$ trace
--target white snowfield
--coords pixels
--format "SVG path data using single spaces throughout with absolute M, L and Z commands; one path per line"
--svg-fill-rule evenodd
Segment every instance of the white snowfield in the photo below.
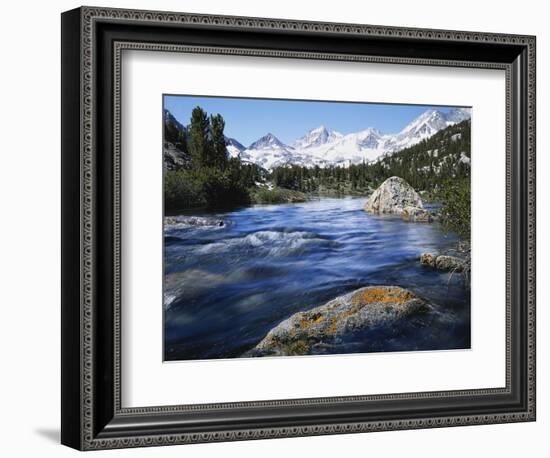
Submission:
M 290 145 L 283 144 L 275 135 L 269 133 L 253 143 L 247 148 L 239 149 L 234 144 L 228 145 L 228 151 L 232 157 L 239 156 L 244 160 L 254 163 L 268 170 L 285 165 L 297 165 L 311 167 L 316 165 L 323 167 L 332 165 L 343 166 L 365 162 L 374 162 L 384 156 L 416 144 L 449 126 L 470 118 L 472 113 L 468 108 L 456 108 L 447 113 L 432 109 L 423 113 L 409 124 L 401 132 L 394 134 L 385 134 L 372 127 L 358 132 L 345 135 L 322 126 L 311 130 Z

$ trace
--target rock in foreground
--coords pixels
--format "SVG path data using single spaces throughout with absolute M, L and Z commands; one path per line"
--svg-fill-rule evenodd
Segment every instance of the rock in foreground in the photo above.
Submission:
M 364 208 L 367 212 L 376 214 L 387 213 L 402 214 L 405 207 L 413 207 L 419 209 L 423 209 L 423 204 L 417 192 L 403 179 L 397 176 L 393 176 L 385 180 L 374 192 L 369 198 Z
M 337 344 L 339 339 L 370 328 L 392 323 L 397 320 L 417 314 L 428 312 L 432 309 L 430 305 L 409 290 L 395 286 L 375 286 L 363 288 L 339 297 L 323 305 L 307 311 L 296 313 L 271 330 L 257 346 L 242 355 L 246 357 L 257 356 L 288 356 L 314 354 L 323 346 Z

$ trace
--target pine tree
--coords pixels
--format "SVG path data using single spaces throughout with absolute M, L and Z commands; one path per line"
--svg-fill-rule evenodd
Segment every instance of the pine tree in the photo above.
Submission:
M 209 164 L 223 170 L 227 164 L 227 151 L 224 133 L 225 123 L 224 118 L 219 114 L 210 116 L 212 156 Z
M 201 108 L 198 106 L 192 110 L 191 123 L 189 133 L 188 145 L 192 160 L 196 167 L 208 166 L 211 147 L 211 142 L 209 138 L 210 125 L 207 113 Z

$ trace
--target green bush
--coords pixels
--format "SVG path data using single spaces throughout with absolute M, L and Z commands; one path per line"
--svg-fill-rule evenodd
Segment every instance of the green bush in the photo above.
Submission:
M 247 188 L 231 177 L 229 171 L 223 171 L 213 168 L 203 168 L 196 170 L 166 171 L 164 181 L 164 187 L 165 209 L 170 210 L 180 210 L 199 207 L 214 208 L 220 208 L 246 204 L 250 202 L 250 197 Z
M 440 221 L 446 229 L 456 232 L 461 237 L 465 239 L 469 239 L 471 230 L 471 204 L 470 181 L 469 177 L 445 181 L 438 190 L 437 197 L 442 203 L 442 207 L 440 211 Z
M 223 171 L 212 168 L 198 170 L 199 181 L 201 182 L 203 194 L 208 207 L 213 208 L 220 208 L 246 204 L 250 202 L 250 197 L 247 189 L 239 180 L 235 180 L 228 171 Z
M 193 173 L 187 170 L 179 170 L 177 171 L 166 171 L 164 178 L 164 201 L 166 209 L 179 209 L 203 207 L 207 204 L 202 191 L 202 184 L 193 175 Z

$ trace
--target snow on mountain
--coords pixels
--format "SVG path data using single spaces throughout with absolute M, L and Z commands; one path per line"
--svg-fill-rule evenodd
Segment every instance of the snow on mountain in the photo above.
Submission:
M 359 132 L 346 135 L 336 141 L 326 145 L 324 148 L 319 148 L 311 153 L 330 163 L 342 164 L 347 162 L 352 163 L 357 163 L 374 160 L 386 151 L 382 149 L 384 140 L 384 136 L 381 132 L 374 128 L 369 128 Z
M 446 118 L 447 122 L 456 123 L 458 123 L 471 118 L 471 109 L 469 108 L 453 108 L 450 112 L 446 114 Z
M 323 167 L 329 165 L 344 166 L 364 162 L 372 162 L 395 152 L 414 145 L 449 126 L 463 121 L 471 117 L 471 110 L 464 108 L 455 108 L 446 113 L 433 109 L 426 111 L 416 118 L 396 134 L 384 134 L 375 128 L 371 127 L 361 131 L 345 135 L 322 126 L 312 129 L 289 145 L 285 144 L 271 133 L 266 134 L 246 148 L 234 139 L 227 139 L 228 151 L 232 158 L 238 156 L 244 160 L 255 163 L 266 169 L 272 169 L 279 166 L 288 165 L 298 165 L 310 167 L 317 165 Z
M 327 129 L 327 128 L 323 125 L 311 130 L 301 137 L 295 141 L 292 145 L 293 148 L 298 149 L 306 149 L 318 147 L 324 145 L 328 143 L 332 143 L 343 137 L 341 133 Z
M 289 147 L 284 144 L 276 137 L 272 133 L 268 133 L 256 141 L 251 144 L 248 148 L 248 150 L 258 150 L 285 149 Z
M 407 137 L 412 138 L 430 136 L 447 126 L 447 121 L 445 115 L 441 112 L 437 110 L 428 110 L 420 115 L 409 124 L 399 133 L 398 137 Z
M 281 141 L 270 132 L 253 143 L 245 150 L 240 153 L 240 158 L 247 161 L 252 162 L 268 170 L 281 166 L 293 164 L 297 164 L 307 166 L 313 166 L 317 164 L 324 165 L 323 161 L 316 161 L 315 158 L 281 142 Z
M 398 134 L 386 144 L 386 148 L 390 151 L 395 151 L 396 149 L 402 149 L 417 143 L 425 139 L 430 137 L 439 131 L 449 126 L 470 118 L 470 112 L 466 109 L 454 109 L 446 113 L 436 110 L 429 110 L 423 113 L 409 124 Z
M 243 151 L 247 148 L 235 139 L 233 138 L 226 137 L 225 139 L 226 141 L 226 145 L 229 156 L 229 157 L 233 158 L 234 157 L 238 157 L 242 151 Z

